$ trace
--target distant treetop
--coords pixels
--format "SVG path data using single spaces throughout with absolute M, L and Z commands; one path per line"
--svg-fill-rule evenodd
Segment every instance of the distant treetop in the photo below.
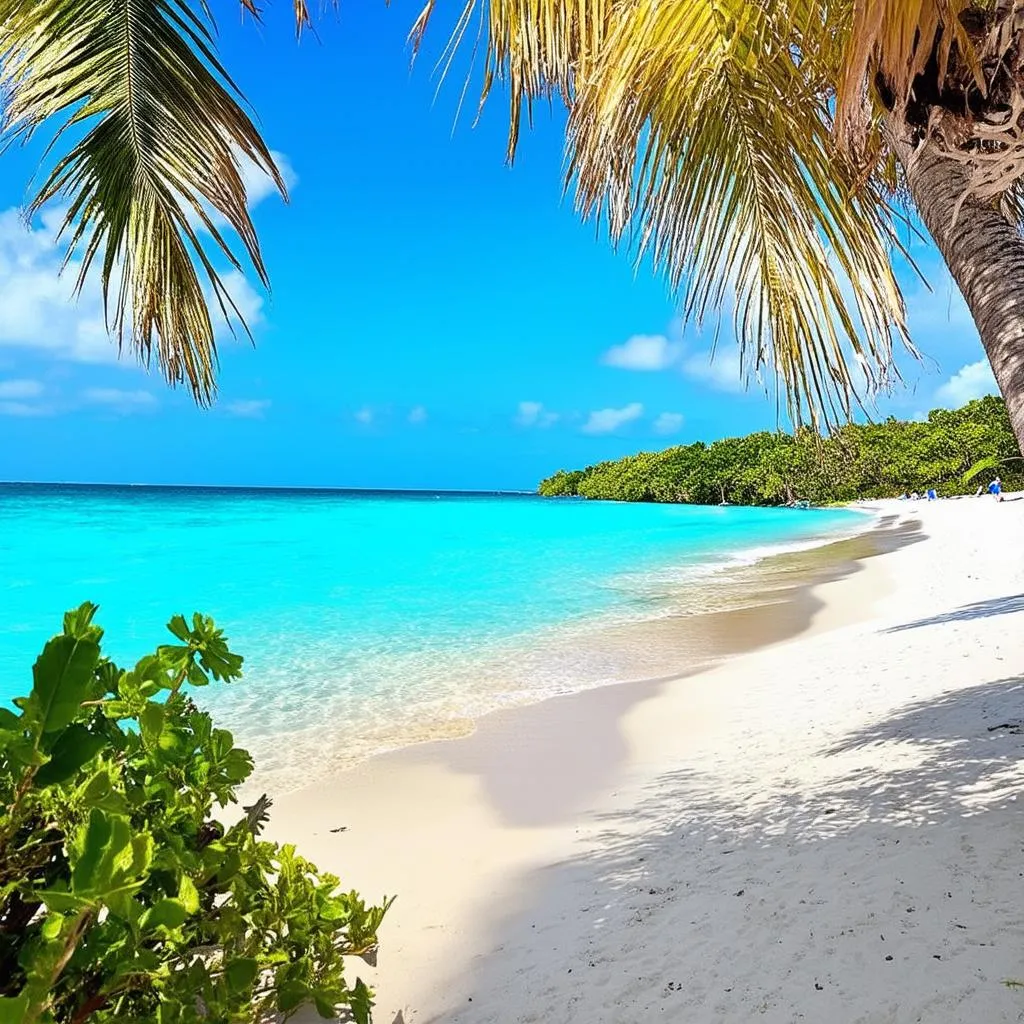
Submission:
M 709 504 L 779 505 L 801 500 L 821 504 L 867 498 L 893 497 L 933 487 L 943 496 L 975 491 L 979 480 L 964 481 L 965 474 L 981 460 L 1001 461 L 1020 455 L 1003 400 L 987 396 L 970 402 L 956 411 L 934 409 L 925 422 L 888 419 L 877 424 L 848 424 L 825 436 L 805 427 L 793 434 L 763 431 L 713 442 L 675 446 L 660 452 L 645 452 L 571 471 L 560 470 L 540 483 L 538 492 L 545 496 L 577 496 L 594 499 Z M 1024 486 L 1019 462 L 1011 462 L 1003 474 L 1007 487 Z

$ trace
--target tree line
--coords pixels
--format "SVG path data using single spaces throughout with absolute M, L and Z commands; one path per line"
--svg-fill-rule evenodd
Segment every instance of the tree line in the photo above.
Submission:
M 934 409 L 923 422 L 889 419 L 876 424 L 846 424 L 825 436 L 807 427 L 793 433 L 762 431 L 712 442 L 675 446 L 659 452 L 645 452 L 571 471 L 560 470 L 540 483 L 539 494 L 546 496 L 577 496 L 594 499 L 709 504 L 779 505 L 799 501 L 821 504 L 867 498 L 893 497 L 934 488 L 941 497 L 973 492 L 993 475 L 1000 475 L 1008 487 L 1024 487 L 1024 461 L 1019 461 L 1020 454 L 1003 400 L 990 396 L 971 401 L 956 411 Z M 980 463 L 988 475 L 977 472 Z

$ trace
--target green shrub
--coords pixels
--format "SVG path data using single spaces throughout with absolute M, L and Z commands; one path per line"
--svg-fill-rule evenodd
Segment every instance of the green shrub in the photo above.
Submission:
M 1024 487 L 1024 464 L 1002 399 L 988 396 L 970 401 L 958 410 L 932 410 L 926 422 L 887 420 L 880 423 L 846 425 L 823 437 L 806 426 L 791 434 L 762 431 L 712 442 L 675 446 L 657 453 L 643 452 L 569 472 L 562 469 L 538 485 L 542 496 L 576 495 L 594 499 L 712 504 L 775 505 L 804 500 L 823 505 L 863 498 L 892 497 L 933 487 L 944 497 L 976 490 L 975 474 L 999 468 L 1007 490 Z
M 210 618 L 176 616 L 168 625 L 176 641 L 143 658 L 130 671 L 119 668 L 101 654 L 102 630 L 92 622 L 97 607 L 88 603 L 65 615 L 63 633 L 50 640 L 34 665 L 31 695 L 14 701 L 19 713 L 0 709 L 0 1022 L 152 1021 L 158 1024 L 238 1022 L 285 1018 L 309 1003 L 323 1016 L 370 1020 L 371 992 L 360 979 L 349 986 L 344 977 L 344 957 L 375 955 L 378 928 L 390 901 L 368 908 L 356 893 L 339 893 L 337 880 L 298 856 L 293 847 L 259 839 L 270 802 L 263 796 L 228 825 L 212 816 L 236 801 L 237 787 L 253 772 L 252 758 L 187 697 L 184 687 L 238 679 L 242 665 Z

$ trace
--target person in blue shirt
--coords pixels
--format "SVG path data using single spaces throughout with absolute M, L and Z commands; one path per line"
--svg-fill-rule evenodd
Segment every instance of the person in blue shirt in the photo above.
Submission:
M 989 484 L 988 492 L 994 496 L 998 501 L 1002 501 L 1002 492 L 1001 478 L 997 477 Z

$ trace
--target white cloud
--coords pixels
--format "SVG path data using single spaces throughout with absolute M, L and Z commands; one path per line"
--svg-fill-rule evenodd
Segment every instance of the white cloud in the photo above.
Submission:
M 142 390 L 125 390 L 113 388 L 91 388 L 83 392 L 82 397 L 85 401 L 91 404 L 101 405 L 124 414 L 140 411 L 154 407 L 157 403 L 155 396 L 149 392 Z
M 584 433 L 595 434 L 603 434 L 612 433 L 620 427 L 639 418 L 643 413 L 643 407 L 641 403 L 633 402 L 619 409 L 608 408 L 591 412 L 582 429 Z
M 264 322 L 263 312 L 264 296 L 254 289 L 243 273 L 236 269 L 221 275 L 222 283 L 242 318 L 250 330 Z M 211 292 L 207 291 L 207 299 L 211 306 L 211 312 L 214 318 L 215 328 L 221 336 L 230 331 L 220 314 L 219 306 Z M 244 337 L 244 330 L 239 329 L 236 324 L 236 333 L 240 337 Z
M 408 415 L 408 422 L 416 425 L 424 423 L 428 418 L 428 413 L 425 407 L 421 405 L 417 405 L 411 409 Z
M 49 415 L 53 412 L 49 407 L 41 405 L 36 405 L 24 402 L 10 401 L 0 401 L 0 415 L 18 417 L 32 417 Z
M 374 418 L 374 412 L 368 405 L 354 412 L 354 417 L 360 424 L 368 425 L 372 423 Z
M 663 335 L 634 335 L 621 345 L 614 346 L 604 353 L 601 360 L 604 365 L 636 371 L 657 371 L 666 369 L 678 361 L 682 354 L 682 346 L 671 342 Z
M 239 172 L 246 194 L 248 207 L 250 211 L 269 197 L 278 194 L 277 187 L 272 178 L 255 163 L 243 155 L 239 150 L 235 149 Z M 298 184 L 299 179 L 287 155 L 271 149 L 271 155 L 289 192 Z M 215 227 L 222 229 L 227 226 L 227 219 L 204 201 L 203 206 L 205 212 Z M 185 214 L 193 228 L 200 231 L 208 231 L 207 226 L 199 215 L 190 210 Z
M 535 424 L 543 409 L 542 403 L 531 401 L 521 401 L 518 406 L 517 422 L 524 426 L 529 426 Z
M 515 421 L 519 426 L 545 428 L 552 426 L 560 418 L 558 413 L 546 410 L 542 403 L 533 401 L 523 401 L 519 403 Z
M 99 281 L 92 271 L 79 298 L 74 296 L 74 286 L 81 269 L 81 260 L 73 257 L 61 273 L 65 250 L 55 239 L 64 212 L 55 208 L 44 212 L 37 223 L 26 225 L 18 209 L 0 210 L 0 347 L 28 348 L 56 359 L 85 363 L 117 363 L 119 354 L 117 342 L 110 337 L 106 327 Z M 262 320 L 263 298 L 237 270 L 222 275 L 226 288 L 251 328 Z M 228 329 L 214 311 L 218 334 L 224 336 Z M 126 355 L 123 365 L 135 366 L 133 357 Z
M 265 199 L 277 192 L 276 186 L 271 178 L 253 162 L 243 158 L 240 162 L 240 171 L 250 208 L 255 207 Z M 298 183 L 299 179 L 287 155 L 279 151 L 271 150 L 271 155 L 288 189 L 293 189 Z
M 11 400 L 18 400 L 39 397 L 43 392 L 43 386 L 39 381 L 24 379 L 11 379 L 7 380 L 0 380 L 0 399 Z
M 984 358 L 976 362 L 964 366 L 954 375 L 937 389 L 935 399 L 946 407 L 955 409 L 974 399 L 987 395 L 1000 393 L 988 361 Z
M 685 374 L 718 390 L 733 392 L 741 392 L 745 389 L 742 377 L 739 350 L 731 347 L 726 350 L 719 349 L 715 351 L 713 358 L 711 352 L 701 352 L 688 356 L 683 363 L 682 368 Z
M 223 408 L 229 415 L 239 418 L 262 419 L 271 405 L 271 400 L 263 399 L 241 399 L 226 403 Z
M 53 239 L 61 219 L 57 211 L 48 211 L 39 226 L 27 226 L 16 209 L 0 211 L 0 346 L 22 346 L 45 351 L 59 357 L 81 362 L 113 362 L 116 358 L 116 350 L 103 329 L 103 309 L 98 287 L 91 282 L 77 303 L 73 297 L 73 286 L 80 267 L 78 260 L 72 260 L 61 277 L 62 251 Z
M 682 413 L 663 412 L 654 420 L 653 427 L 654 431 L 659 434 L 668 435 L 676 433 L 681 429 L 684 421 L 684 417 Z

